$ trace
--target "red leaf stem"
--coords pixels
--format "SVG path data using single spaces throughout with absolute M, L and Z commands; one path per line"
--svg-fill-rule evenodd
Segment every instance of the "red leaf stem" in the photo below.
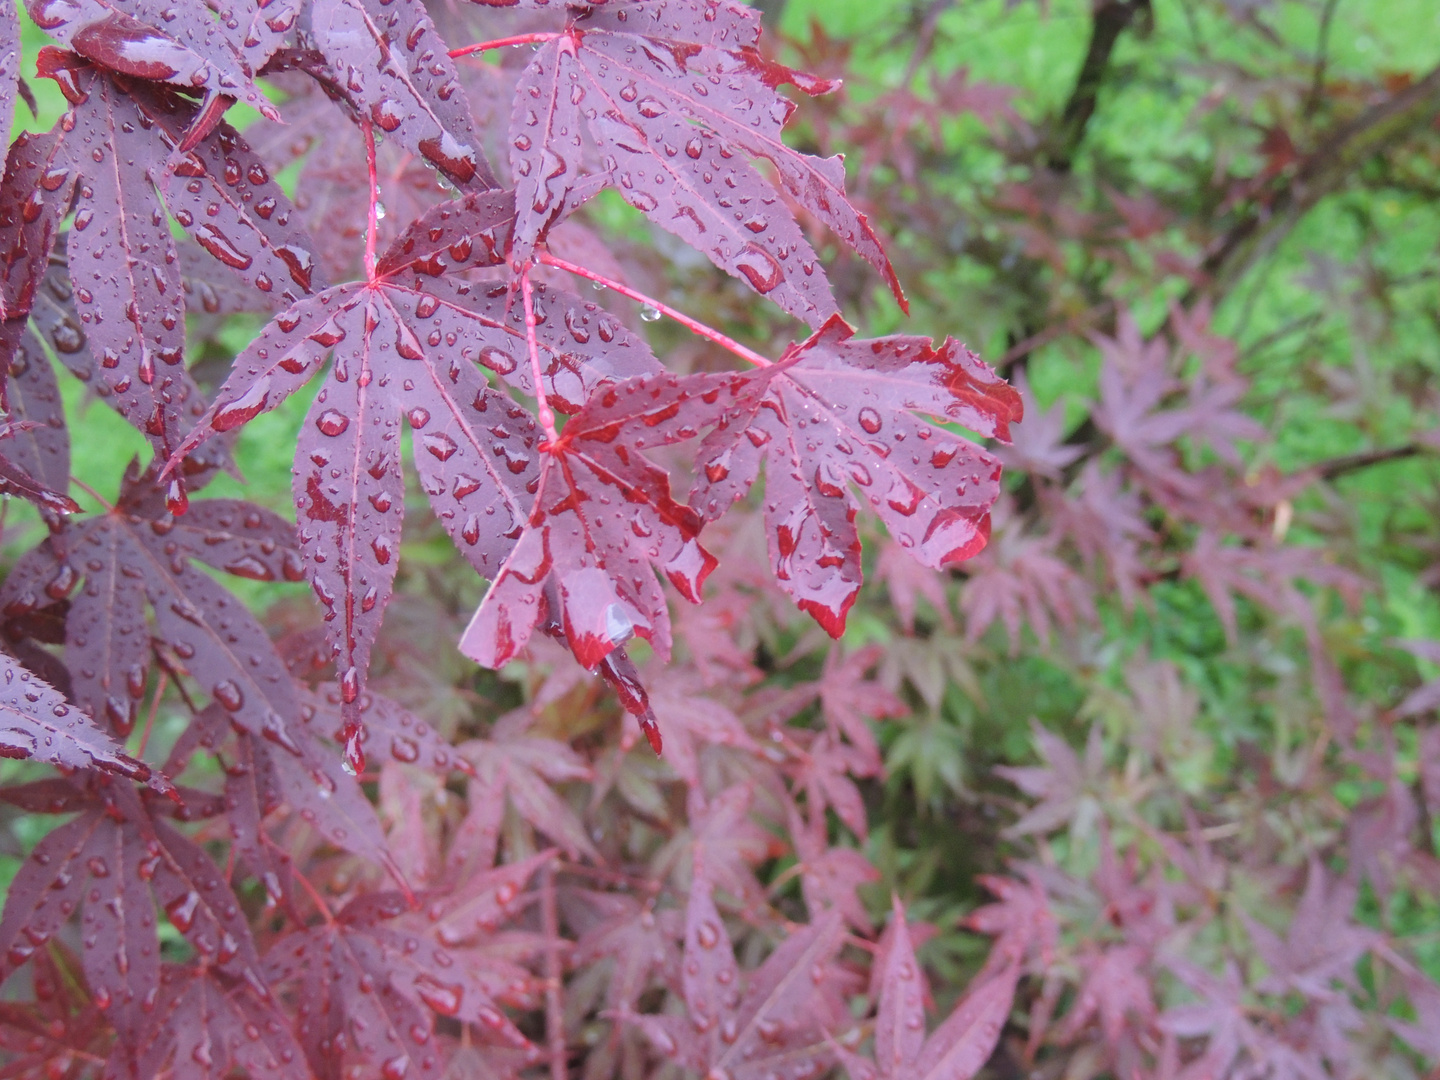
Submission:
M 537 32 L 486 41 L 450 50 L 448 55 L 452 58 L 459 58 L 509 46 L 544 43 L 563 35 L 553 32 Z
M 581 266 L 547 253 L 540 253 L 538 257 L 543 264 L 572 273 L 604 286 L 641 303 L 647 305 L 676 320 L 692 332 L 717 344 L 754 366 L 761 367 L 769 366 L 773 362 L 717 330 L 656 299 L 609 278 Z
M 376 242 L 378 226 L 378 214 L 379 192 L 376 157 L 376 146 L 372 121 L 369 116 L 361 116 L 361 126 L 365 138 L 366 156 L 369 190 L 365 258 L 366 280 L 372 282 L 376 280 Z
M 533 295 L 533 288 L 529 274 L 530 268 L 527 264 L 521 272 L 521 286 L 526 337 L 531 367 L 532 382 L 538 405 L 538 419 L 550 445 L 554 445 L 558 439 L 554 412 L 548 401 L 543 378 L 543 371 L 539 355 L 536 318 Z

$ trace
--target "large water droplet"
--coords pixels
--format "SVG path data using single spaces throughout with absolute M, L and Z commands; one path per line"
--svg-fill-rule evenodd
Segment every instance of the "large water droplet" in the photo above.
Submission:
M 316 425 L 323 435 L 337 437 L 346 431 L 350 422 L 349 418 L 333 409 L 327 409 L 317 418 Z

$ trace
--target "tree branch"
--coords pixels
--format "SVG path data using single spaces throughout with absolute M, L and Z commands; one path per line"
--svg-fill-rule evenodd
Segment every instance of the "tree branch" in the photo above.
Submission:
M 1062 114 L 1048 161 L 1050 169 L 1060 173 L 1069 172 L 1097 105 L 1099 92 L 1106 76 L 1113 51 L 1121 35 L 1139 15 L 1148 23 L 1153 16 L 1150 0 L 1099 0 L 1094 15 L 1089 46 L 1074 87 Z
M 1209 284 L 1192 290 L 1185 302 L 1187 307 L 1205 290 L 1221 296 L 1233 287 L 1251 266 L 1271 251 L 1291 232 L 1308 210 L 1334 191 L 1364 162 L 1390 149 L 1424 128 L 1440 113 L 1440 66 L 1417 82 L 1335 130 L 1289 177 L 1258 198 L 1250 212 L 1219 239 L 1201 265 Z
M 1376 465 L 1414 457 L 1424 451 L 1425 447 L 1415 443 L 1410 443 L 1401 446 L 1358 453 L 1329 460 L 1313 467 L 1316 474 L 1322 479 L 1333 480 L 1345 475 Z

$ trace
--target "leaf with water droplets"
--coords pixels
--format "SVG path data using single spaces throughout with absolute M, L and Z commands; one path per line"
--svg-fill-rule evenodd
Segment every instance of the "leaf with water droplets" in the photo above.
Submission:
M 469 776 L 475 776 L 475 769 L 469 760 L 458 752 L 434 726 L 385 696 L 367 691 L 358 702 L 360 714 L 366 728 L 361 742 L 368 751 L 367 756 L 382 762 L 386 758 L 428 770 L 444 778 L 457 771 Z M 332 683 L 303 695 L 304 705 L 316 709 L 316 715 L 309 723 L 316 731 L 327 732 L 338 741 L 343 727 L 341 687 Z
M 358 699 L 398 565 L 404 492 L 400 460 L 400 417 L 398 405 L 385 390 L 381 352 L 390 348 L 390 342 L 355 325 L 337 356 L 329 379 L 317 394 L 306 417 L 293 484 L 301 546 L 311 584 L 324 609 L 328 634 L 337 663 L 347 718 L 346 751 L 352 769 L 360 770 Z M 372 297 L 362 312 L 367 325 L 380 316 L 379 306 Z
M 925 982 L 914 953 L 903 907 L 896 896 L 893 900 L 889 945 L 880 982 L 879 1006 L 876 1020 L 875 1049 L 876 1059 L 883 1077 L 896 1078 L 909 1075 L 925 1041 Z
M 12 120 L 17 96 L 22 48 L 19 22 L 14 5 L 6 4 L 0 14 L 0 145 L 9 147 Z
M 937 348 L 925 338 L 898 336 L 872 340 L 853 340 L 850 328 L 837 317 L 806 341 L 791 347 L 778 364 L 746 374 L 749 391 L 739 391 L 720 424 L 703 442 L 691 502 L 707 519 L 717 518 L 756 481 L 763 461 L 766 473 L 765 513 L 772 568 L 783 589 L 836 638 L 862 581 L 859 538 L 853 521 L 860 506 L 855 491 L 876 511 L 900 546 L 925 565 L 936 569 L 975 554 L 986 543 L 990 508 L 999 493 L 999 463 L 992 455 L 954 434 L 915 417 L 917 411 L 1003 440 L 1020 414 L 1019 396 L 962 346 L 948 339 Z M 674 393 L 685 394 L 690 388 L 682 382 Z
M 184 366 L 185 309 L 175 246 L 152 182 L 150 156 L 154 151 L 151 123 L 135 100 L 106 75 L 77 60 L 73 66 L 54 66 L 49 73 L 70 78 L 84 97 L 72 106 L 73 129 L 62 137 L 61 165 L 76 177 L 78 195 L 67 247 L 76 308 L 98 364 L 94 372 L 107 402 L 149 438 L 162 458 L 169 457 L 204 406 L 203 398 Z
M 279 115 L 254 82 L 237 24 L 216 18 L 207 8 L 154 0 L 125 0 L 124 4 L 108 0 L 27 0 L 27 9 L 37 25 L 55 39 L 91 61 L 117 73 L 139 79 L 166 82 L 190 91 L 236 99 L 277 120 Z
M 773 166 L 785 193 L 812 212 L 883 275 L 903 307 L 905 300 L 875 232 L 845 195 L 842 159 L 811 157 L 784 146 L 780 132 L 795 108 L 776 88 L 787 82 L 812 95 L 829 92 L 838 84 L 792 71 L 759 55 L 760 16 L 738 4 L 683 0 L 659 4 L 625 1 L 570 11 L 565 29 L 539 50 L 519 82 L 510 127 L 510 157 L 517 184 L 516 252 L 523 259 L 536 239 L 563 215 L 569 191 L 581 180 L 582 119 L 599 149 L 609 182 L 636 208 L 710 257 L 714 263 L 815 328 L 837 311 L 824 270 L 779 193 L 748 160 L 761 158 Z
M 530 1006 L 529 975 L 522 967 L 488 958 L 483 948 L 461 946 L 462 940 L 495 938 L 499 923 L 512 921 L 513 912 L 501 909 L 489 925 L 474 925 L 457 934 L 457 923 L 447 922 L 440 915 L 446 904 L 433 900 L 422 915 L 404 895 L 393 893 L 369 893 L 349 902 L 336 918 L 347 930 L 346 945 L 375 971 L 385 971 L 391 986 L 412 1004 L 427 1009 L 444 1018 L 479 1025 L 487 1040 L 525 1049 L 530 1044 L 498 1006 L 487 982 L 494 980 L 496 991 Z M 549 857 L 547 853 L 469 880 L 464 888 L 484 896 L 502 895 L 514 900 L 518 890 Z M 525 954 L 518 950 L 510 950 L 520 959 Z M 523 910 L 523 901 L 514 910 Z
M 925 1080 L 971 1080 L 988 1061 L 997 1044 L 1013 1003 L 1020 972 L 1020 965 L 1011 963 L 996 973 L 979 977 L 952 1013 L 930 1036 L 916 1059 L 913 1071 L 904 1074 Z
M 515 216 L 514 192 L 506 188 L 479 192 L 468 192 L 460 198 L 439 203 L 409 225 L 377 260 L 376 273 L 382 276 L 396 276 L 407 270 L 434 277 L 468 268 L 503 265 L 509 245 Z
M 58 692 L 6 654 L 0 653 L 0 728 L 0 757 L 28 758 L 72 769 L 104 769 L 140 782 L 148 781 L 158 790 L 168 790 L 168 782 L 143 763 L 122 752 L 114 740 L 81 711 L 65 701 Z
M 80 977 L 78 960 L 60 942 L 52 942 L 36 952 L 29 974 L 34 996 L 31 1000 L 8 1000 L 0 1004 L 0 1050 L 6 1054 L 6 1067 L 17 1077 L 44 1077 L 57 1061 L 74 1060 L 98 1061 L 106 1058 L 113 1036 Z
M 482 152 L 480 138 L 454 65 L 423 4 L 415 0 L 316 0 L 309 15 L 314 43 L 332 67 L 343 90 L 376 127 L 428 162 L 452 183 L 465 190 L 499 187 Z
M 265 978 L 271 985 L 291 987 L 289 998 L 308 1007 L 295 1029 L 315 1076 L 345 1075 L 339 1071 L 349 1063 L 361 1075 L 397 1080 L 439 1080 L 442 1060 L 429 1011 L 397 988 L 391 980 L 391 957 L 363 923 L 355 925 L 343 915 L 332 923 L 280 937 L 265 956 Z
M 699 603 L 703 583 L 716 562 L 697 542 L 702 520 L 694 511 L 671 498 L 668 473 L 643 456 L 646 437 L 616 438 L 626 428 L 645 430 L 665 423 L 674 411 L 663 397 L 672 380 L 660 375 L 602 387 L 570 421 L 541 464 L 532 515 L 461 640 L 461 651 L 488 667 L 500 667 L 522 649 L 536 625 L 554 621 L 580 664 L 590 670 L 634 636 L 644 637 L 665 657 L 670 646 L 668 608 L 654 571 L 661 570 L 688 600 Z
M 542 464 L 539 429 L 527 411 L 486 383 L 475 363 L 529 390 L 523 321 L 518 310 L 506 312 L 503 286 L 436 281 L 425 293 L 383 280 L 372 286 L 344 285 L 300 303 L 275 319 L 240 357 L 210 411 L 177 452 L 177 459 L 213 433 L 229 430 L 278 405 L 313 373 L 333 348 L 336 357 L 329 377 L 312 404 L 298 447 L 294 491 L 308 576 L 327 611 L 327 633 L 337 654 L 347 718 L 357 724 L 346 736 L 348 754 L 360 751 L 359 712 L 350 710 L 363 689 L 370 651 L 390 594 L 398 557 L 404 496 L 397 452 L 402 415 L 414 432 L 413 457 L 424 488 L 446 532 L 479 573 L 495 578 L 531 518 Z M 599 307 L 564 292 L 536 289 L 540 351 L 550 399 L 566 410 L 611 381 L 659 367 L 649 350 Z M 690 521 L 694 513 L 671 503 L 668 512 Z M 652 582 L 651 605 L 664 604 Z
M 65 150 L 58 132 L 42 134 L 21 133 L 9 150 L 0 197 L 0 313 L 7 319 L 22 319 L 31 309 L 40 283 L 50 269 L 50 257 L 56 243 L 61 218 L 70 206 L 74 184 L 74 173 L 64 165 Z M 0 379 L 5 370 L 0 364 Z
M 336 850 L 350 852 L 389 872 L 397 882 L 402 881 L 379 819 L 356 778 L 344 772 L 342 758 L 329 733 L 337 726 L 314 693 L 299 684 L 294 689 L 300 703 L 299 722 L 290 724 L 282 737 L 256 737 L 244 731 L 232 731 L 227 712 L 208 710 L 198 719 L 213 725 L 212 753 L 222 753 L 236 764 L 226 770 L 225 791 L 231 806 L 231 832 L 236 851 L 264 881 L 269 895 L 281 900 L 290 888 L 289 856 L 277 842 L 265 839 L 269 830 L 284 821 L 311 831 Z M 228 749 L 224 740 L 233 733 L 233 749 Z
M 4 385 L 11 423 L 5 427 L 0 446 L 12 475 L 5 478 L 8 490 L 30 500 L 54 519 L 55 515 L 79 511 L 79 507 L 65 493 L 70 483 L 70 444 L 63 405 L 53 369 L 38 339 L 20 320 L 8 320 L 0 329 L 0 364 L 9 356 Z
M 294 526 L 272 511 L 245 501 L 229 499 L 207 499 L 192 503 L 183 516 L 174 519 L 167 533 L 167 546 L 172 542 L 188 556 L 234 576 L 260 581 L 300 581 L 304 577 Z
M 292 580 L 299 575 L 294 553 L 277 544 L 267 556 L 270 536 L 288 531 L 272 514 L 243 503 L 220 499 L 218 510 L 200 509 L 195 526 L 178 526 L 165 507 L 165 491 L 155 483 L 153 471 L 128 473 L 114 513 L 71 522 L 63 544 L 42 543 L 5 585 L 6 614 L 13 616 L 40 608 L 49 600 L 70 597 L 65 639 L 76 699 L 107 727 L 127 735 L 146 687 L 152 646 L 146 607 L 154 613 L 156 636 L 173 651 L 174 660 L 244 727 L 260 737 L 283 739 L 297 706 L 290 678 L 266 634 L 242 603 L 189 562 L 195 557 L 248 577 L 266 565 Z M 246 521 L 256 523 L 248 536 Z M 227 532 L 220 522 L 233 522 Z
M 135 87 L 131 96 L 173 154 L 178 155 L 158 176 L 158 187 L 172 216 L 204 251 L 227 267 L 271 309 L 285 307 L 324 286 L 324 269 L 317 264 L 317 245 L 300 222 L 293 205 L 267 167 L 236 130 L 222 120 L 188 152 L 178 150 L 199 112 L 196 106 L 164 90 Z
M 137 1076 L 172 1076 L 179 1080 L 208 1080 L 232 1075 L 235 1069 L 244 1070 L 249 1077 L 282 1080 L 308 1080 L 312 1076 L 286 1016 L 272 999 L 262 998 L 248 982 L 226 978 L 203 966 L 181 968 L 167 965 L 161 972 L 159 994 L 148 1019 L 147 1036 L 137 1063 Z
M 686 919 L 681 985 L 690 1023 L 687 1027 L 649 1028 L 652 1041 L 663 1035 L 671 1041 L 667 1053 L 678 1056 L 692 1068 L 710 1075 L 762 1076 L 792 1051 L 807 1046 L 809 1057 L 827 1060 L 831 1052 L 823 1048 L 824 1036 L 815 1003 L 826 977 L 825 970 L 843 942 L 843 922 L 835 912 L 824 912 L 810 924 L 792 932 L 749 977 L 743 991 L 730 940 L 711 897 L 713 885 L 698 851 Z
M 735 1014 L 741 998 L 740 973 L 734 955 L 732 942 L 713 900 L 713 885 L 704 872 L 702 857 L 697 851 L 685 921 L 681 990 L 689 1017 L 705 1048 L 700 1058 L 708 1064 L 718 1059 L 735 1036 Z
M 0 928 L 0 976 L 24 962 L 81 909 L 81 963 L 97 1004 L 120 1034 L 119 1053 L 133 1062 L 145 1041 L 147 1016 L 154 1004 L 160 973 L 156 902 L 199 957 L 227 975 L 259 985 L 259 961 L 243 909 L 220 872 L 204 851 L 156 816 L 155 801 L 122 784 L 100 781 L 91 783 L 78 818 L 48 834 L 21 867 L 10 890 Z

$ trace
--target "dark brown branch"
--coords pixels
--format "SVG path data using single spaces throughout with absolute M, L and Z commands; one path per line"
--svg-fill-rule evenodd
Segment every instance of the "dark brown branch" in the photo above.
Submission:
M 1069 172 L 1097 105 L 1099 93 L 1109 68 L 1113 51 L 1122 33 L 1141 15 L 1147 23 L 1153 17 L 1150 0 L 1101 0 L 1095 11 L 1088 49 L 1073 89 L 1062 114 L 1048 160 L 1049 167 L 1056 172 Z
M 1440 113 L 1440 66 L 1390 99 L 1365 111 L 1353 120 L 1340 126 L 1300 163 L 1298 168 L 1257 199 L 1253 208 L 1215 244 L 1201 265 L 1210 283 L 1205 289 L 1196 289 L 1185 299 L 1188 307 L 1203 290 L 1224 296 L 1249 268 L 1275 248 L 1318 201 L 1340 188 L 1357 168 L 1378 154 L 1388 151 L 1423 129 Z
M 1425 448 L 1415 442 L 1400 446 L 1378 450 L 1364 452 L 1332 459 L 1315 467 L 1314 470 L 1319 477 L 1326 480 L 1333 480 L 1345 475 L 1377 465 L 1413 457 L 1421 453 Z

